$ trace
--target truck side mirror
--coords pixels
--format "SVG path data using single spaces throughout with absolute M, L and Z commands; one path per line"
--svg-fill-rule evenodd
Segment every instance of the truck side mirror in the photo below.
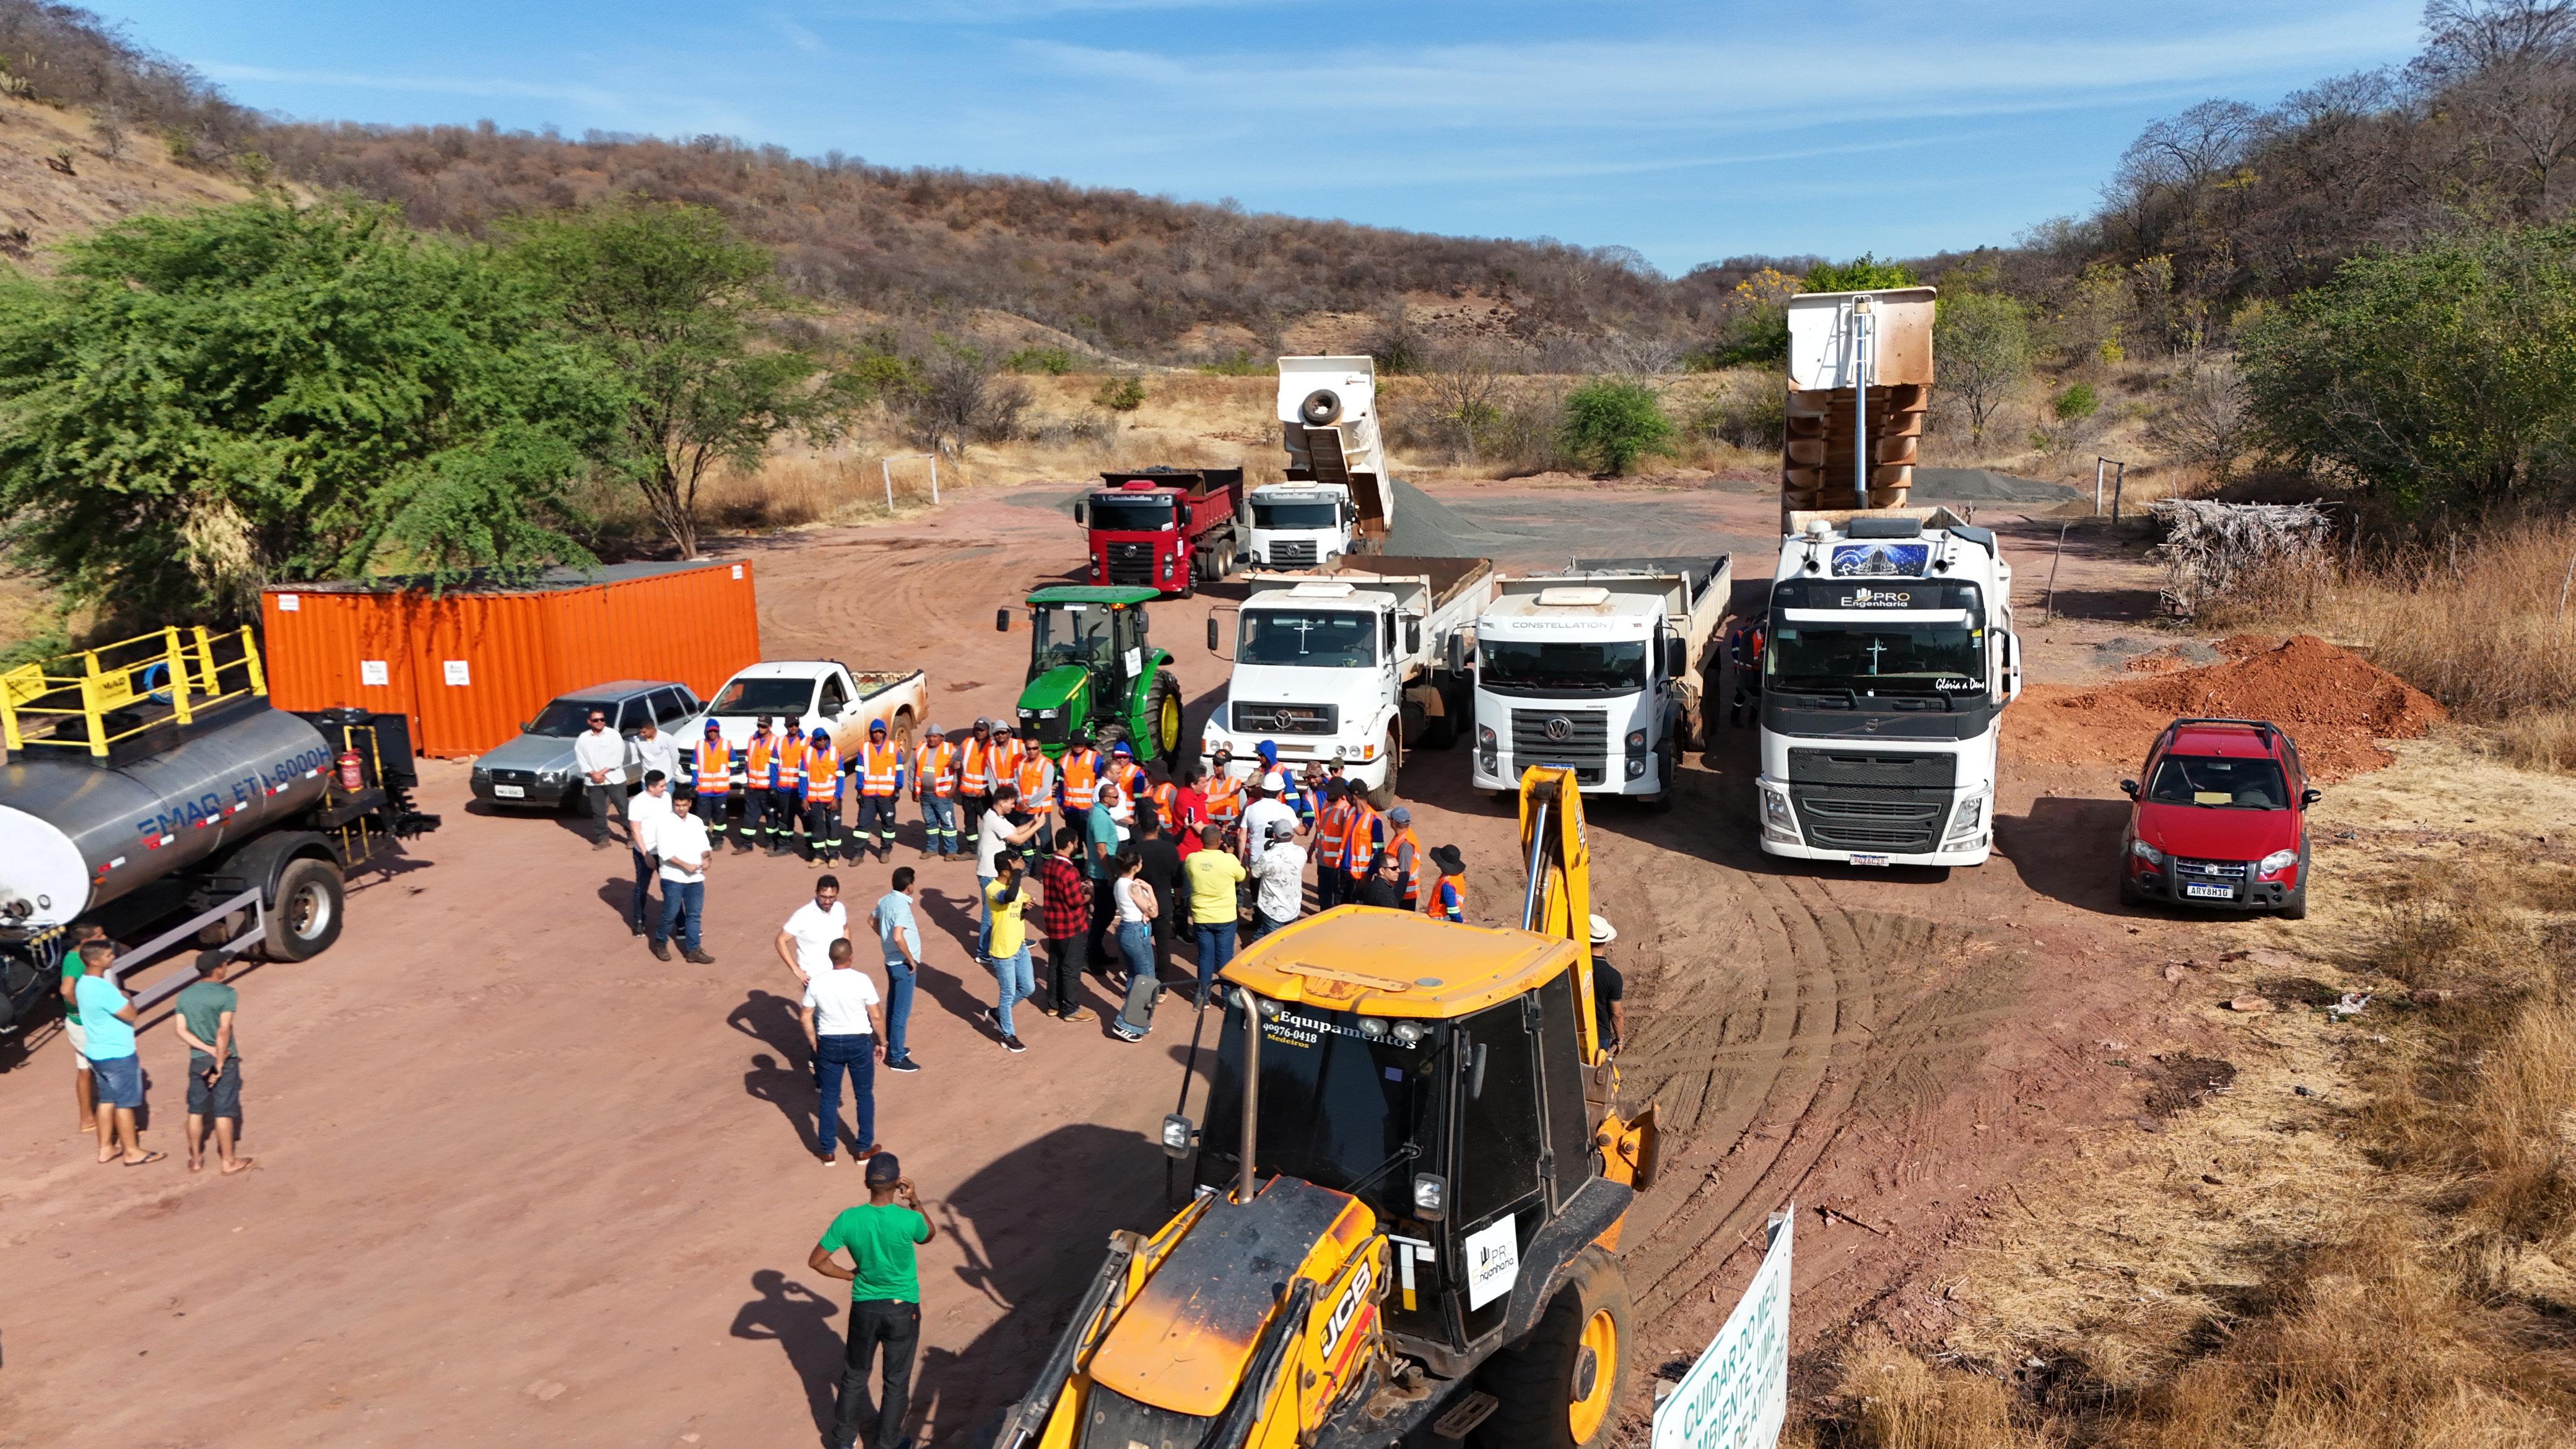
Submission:
M 1209 652 L 1216 653 L 1221 651 L 1219 624 L 1217 619 L 1212 615 L 1206 620 L 1206 646 Z
M 2119 787 L 2123 794 L 2134 800 L 2138 797 L 2140 789 L 2139 782 L 2133 779 L 2124 779 L 2119 782 Z
M 1088 527 L 1088 508 L 1087 501 L 1077 501 L 1073 504 L 1073 518 L 1078 527 Z
M 2301 802 L 2303 806 L 2312 805 L 2318 802 L 2323 798 L 2322 791 L 2314 788 L 2306 788 L 2301 795 Z
M 1454 632 L 1446 638 L 1445 662 L 1447 671 L 1453 675 L 1464 673 L 1465 657 L 1464 635 Z
M 1410 654 L 1419 653 L 1422 648 L 1422 624 L 1418 621 L 1408 620 L 1405 625 L 1406 645 L 1406 652 Z
M 1011 610 L 1006 607 L 996 609 L 996 631 L 1007 633 L 1010 627 Z

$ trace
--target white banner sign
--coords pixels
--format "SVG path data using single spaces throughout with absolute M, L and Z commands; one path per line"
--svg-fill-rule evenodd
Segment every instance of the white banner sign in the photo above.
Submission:
M 1759 1270 L 1721 1329 L 1675 1390 L 1654 1407 L 1651 1435 L 1652 1449 L 1765 1449 L 1776 1444 L 1785 1422 L 1793 1206 L 1771 1218 L 1768 1249 Z

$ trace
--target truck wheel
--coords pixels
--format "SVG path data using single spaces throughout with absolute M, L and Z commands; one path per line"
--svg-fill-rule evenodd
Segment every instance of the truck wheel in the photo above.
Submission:
M 2307 915 L 2307 888 L 2309 881 L 2309 855 L 2307 842 L 2303 839 L 2299 857 L 2299 884 L 2286 896 L 2280 915 L 2285 920 L 2304 920 Z
M 1649 808 L 1656 813 L 1669 813 L 1677 802 L 1679 750 L 1677 744 L 1669 741 L 1657 751 L 1657 764 L 1661 788 L 1648 800 Z
M 2120 902 L 2124 907 L 2139 908 L 2144 906 L 2145 900 L 2129 873 L 2125 862 L 2120 866 L 2119 897 Z
M 914 749 L 917 722 L 910 707 L 906 706 L 898 710 L 891 732 L 895 742 L 908 758 Z
M 1384 782 L 1367 795 L 1372 808 L 1382 811 L 1392 808 L 1395 799 L 1402 756 L 1400 733 L 1391 726 L 1384 742 L 1387 761 Z
M 1180 746 L 1183 722 L 1183 711 L 1179 687 L 1173 676 L 1167 672 L 1157 672 L 1148 697 L 1147 722 L 1154 759 L 1169 761 L 1176 758 Z
M 307 960 L 332 946 L 342 928 L 345 885 L 339 868 L 328 860 L 305 858 L 290 862 L 280 875 L 274 901 L 269 905 L 263 941 L 264 952 L 270 960 L 290 962 Z
M 1329 389 L 1317 389 L 1306 396 L 1299 406 L 1299 416 L 1308 426 L 1327 426 L 1335 423 L 1341 418 L 1343 409 L 1341 400 L 1335 392 Z
M 1476 1431 L 1481 1449 L 1596 1449 L 1613 1441 L 1616 1408 L 1624 1396 L 1631 1311 L 1629 1292 L 1618 1266 L 1597 1247 L 1585 1247 L 1577 1258 L 1566 1281 L 1527 1337 L 1495 1354 L 1477 1374 L 1478 1387 L 1498 1400 L 1498 1408 Z

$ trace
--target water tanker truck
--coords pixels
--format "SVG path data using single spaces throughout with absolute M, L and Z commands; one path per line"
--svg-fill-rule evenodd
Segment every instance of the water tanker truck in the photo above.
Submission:
M 295 714 L 270 707 L 258 647 L 247 628 L 236 635 L 173 629 L 0 673 L 0 734 L 8 749 L 0 770 L 0 1038 L 15 1037 L 52 1007 L 75 924 L 96 923 L 120 949 L 110 974 L 123 980 L 177 950 L 208 944 L 294 962 L 320 953 L 340 934 L 346 874 L 396 839 L 435 829 L 438 819 L 413 810 L 407 791 L 417 783 L 405 718 L 346 708 Z M 196 976 L 190 963 L 134 993 L 147 1008 Z

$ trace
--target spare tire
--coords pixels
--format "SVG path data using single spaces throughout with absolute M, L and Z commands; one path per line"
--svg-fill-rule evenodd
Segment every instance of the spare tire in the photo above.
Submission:
M 1299 406 L 1301 421 L 1310 426 L 1326 426 L 1336 423 L 1342 415 L 1342 404 L 1336 393 L 1329 389 L 1317 389 L 1306 397 Z

